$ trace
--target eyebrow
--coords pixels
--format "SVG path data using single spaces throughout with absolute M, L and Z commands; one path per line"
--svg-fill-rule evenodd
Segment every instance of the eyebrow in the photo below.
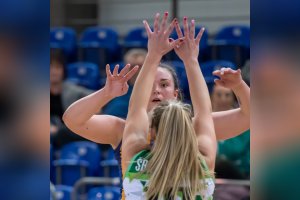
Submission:
M 160 79 L 161 82 L 166 81 L 170 81 L 170 79 Z

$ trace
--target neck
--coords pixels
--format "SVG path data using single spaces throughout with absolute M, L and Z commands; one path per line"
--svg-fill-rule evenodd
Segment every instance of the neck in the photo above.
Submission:
M 53 95 L 60 94 L 62 90 L 62 83 L 51 83 L 50 88 L 50 93 L 55 94 Z

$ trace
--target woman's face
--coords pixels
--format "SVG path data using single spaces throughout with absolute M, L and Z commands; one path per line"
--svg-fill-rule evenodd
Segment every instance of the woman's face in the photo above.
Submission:
M 148 105 L 148 111 L 152 110 L 152 109 L 162 101 L 167 100 L 176 99 L 178 95 L 178 91 L 175 87 L 173 78 L 171 74 L 168 70 L 164 68 L 158 67 L 157 70 L 153 86 L 152 91 Z
M 63 81 L 64 77 L 64 67 L 61 63 L 54 61 L 50 64 L 50 83 L 61 83 Z
M 223 111 L 232 109 L 234 106 L 234 97 L 233 92 L 229 89 L 221 86 L 215 85 L 213 89 L 212 96 L 212 105 L 213 111 Z

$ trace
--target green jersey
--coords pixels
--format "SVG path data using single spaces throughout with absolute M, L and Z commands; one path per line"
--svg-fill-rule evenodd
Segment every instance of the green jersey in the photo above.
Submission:
M 132 159 L 128 167 L 124 177 L 123 184 L 124 195 L 126 200 L 141 200 L 145 199 L 145 190 L 150 179 L 150 175 L 142 172 L 146 167 L 149 160 L 149 156 L 150 150 L 143 150 L 135 155 Z M 207 176 L 201 180 L 205 186 L 203 190 L 198 192 L 195 198 L 197 200 L 213 200 L 213 194 L 215 186 L 213 177 Z M 178 192 L 176 200 L 184 200 L 182 192 Z M 208 168 L 205 162 L 202 162 L 202 167 L 203 165 L 204 170 L 208 171 Z

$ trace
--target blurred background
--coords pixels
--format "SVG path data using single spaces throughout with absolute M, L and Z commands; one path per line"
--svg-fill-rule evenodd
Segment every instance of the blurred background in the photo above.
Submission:
M 86 140 L 71 132 L 64 124 L 61 119 L 63 113 L 71 103 L 104 86 L 106 78 L 105 65 L 109 63 L 112 69 L 117 63 L 122 67 L 127 63 L 142 65 L 147 51 L 147 35 L 143 27 L 142 21 L 146 20 L 152 25 L 155 13 L 168 11 L 171 19 L 175 17 L 181 22 L 184 16 L 196 21 L 196 32 L 202 27 L 207 28 L 201 40 L 199 59 L 200 65 L 212 97 L 213 111 L 221 111 L 236 108 L 238 104 L 231 90 L 214 86 L 212 72 L 221 66 L 242 70 L 243 78 L 250 86 L 250 2 L 246 0 L 177 0 L 172 1 L 120 0 L 50 0 L 50 8 L 50 119 L 51 123 L 50 130 L 50 162 L 51 170 L 50 177 L 52 188 L 50 197 L 66 200 L 71 198 L 76 199 L 119 199 L 120 193 L 118 179 L 119 175 L 118 166 L 113 154 L 113 149 L 107 145 L 96 144 Z M 228 140 L 219 142 L 216 171 L 217 187 L 215 194 L 215 200 L 241 200 L 249 199 L 250 187 L 250 129 L 239 136 Z M 172 51 L 163 58 L 163 62 L 166 62 L 174 68 L 178 75 L 185 102 L 190 103 L 190 97 L 187 79 L 183 64 Z M 130 93 L 115 99 L 106 106 L 100 113 L 126 118 Z M 62 90 L 55 89 L 58 84 L 70 85 Z M 64 99 L 65 93 L 72 94 L 70 99 Z M 177 38 L 175 31 L 170 37 Z

